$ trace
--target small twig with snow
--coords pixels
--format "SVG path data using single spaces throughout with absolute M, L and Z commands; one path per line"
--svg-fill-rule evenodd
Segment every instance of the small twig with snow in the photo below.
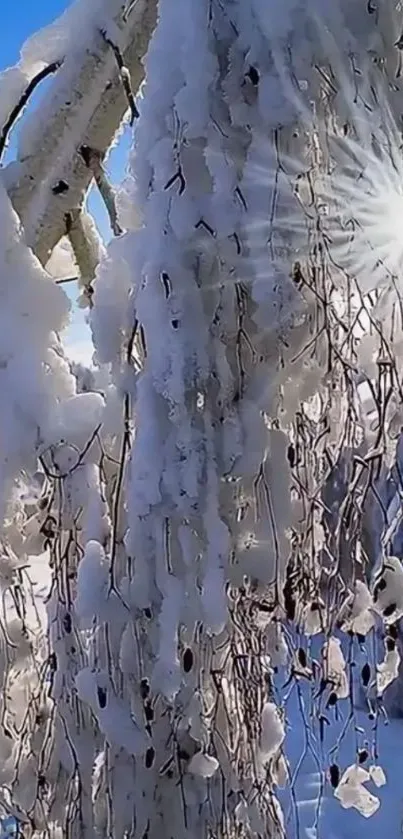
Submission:
M 130 125 L 132 126 L 139 115 L 131 85 L 131 81 L 130 72 L 127 66 L 125 65 L 122 54 L 118 46 L 110 39 L 105 30 L 101 30 L 101 34 L 106 43 L 111 47 L 114 53 L 119 71 L 123 88 L 128 101 L 129 106 L 131 113 Z
M 54 73 L 59 69 L 63 62 L 61 60 L 53 62 L 45 67 L 35 76 L 30 81 L 19 100 L 12 110 L 7 120 L 0 133 L 0 160 L 5 149 L 10 132 L 35 89 L 43 80 Z
M 47 477 L 54 480 L 59 480 L 64 479 L 71 475 L 79 468 L 92 445 L 95 439 L 97 438 L 101 428 L 102 423 L 98 423 L 83 449 L 78 454 L 77 461 L 67 471 L 55 472 L 56 471 L 51 472 L 45 461 L 43 454 L 39 455 L 39 460 L 44 471 Z

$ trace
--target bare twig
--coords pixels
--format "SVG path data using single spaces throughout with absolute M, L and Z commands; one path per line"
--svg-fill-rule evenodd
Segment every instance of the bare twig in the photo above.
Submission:
M 27 103 L 30 97 L 36 88 L 45 78 L 54 73 L 59 69 L 63 62 L 61 61 L 55 61 L 45 67 L 35 76 L 30 81 L 18 102 L 14 107 L 0 133 L 0 160 L 5 149 L 10 131 Z
M 55 280 L 56 284 L 65 284 L 73 282 L 79 282 L 79 277 L 77 276 L 73 276 L 75 277 L 70 277 L 57 279 Z

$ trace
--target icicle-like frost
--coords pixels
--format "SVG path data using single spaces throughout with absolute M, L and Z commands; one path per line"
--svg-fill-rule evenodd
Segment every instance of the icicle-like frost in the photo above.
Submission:
M 257 731 L 249 743 L 235 714 L 248 683 L 231 684 L 231 643 L 244 644 L 241 635 L 231 642 L 231 588 L 248 576 L 272 593 L 282 585 L 289 551 L 290 471 L 286 462 L 287 436 L 278 428 L 269 428 L 264 412 L 275 414 L 278 358 L 274 343 L 289 318 L 282 319 L 290 298 L 297 311 L 303 302 L 284 272 L 278 274 L 284 309 L 276 311 L 277 281 L 269 282 L 275 302 L 266 296 L 258 262 L 263 255 L 250 233 L 258 209 L 250 178 L 256 178 L 253 149 L 255 134 L 248 135 L 244 124 L 257 125 L 256 145 L 262 128 L 260 111 L 241 86 L 247 68 L 244 53 L 248 37 L 260 41 L 252 15 L 247 25 L 241 5 L 235 3 L 236 28 L 218 8 L 210 21 L 209 3 L 203 1 L 190 8 L 186 2 L 160 3 L 160 18 L 147 56 L 147 78 L 126 190 L 136 205 L 135 229 L 110 249 L 111 259 L 99 269 L 91 321 L 98 359 L 111 365 L 116 387 L 130 398 L 135 428 L 125 486 L 127 510 L 124 546 L 131 563 L 127 574 L 119 548 L 115 554 L 115 583 L 133 612 L 120 640 L 119 662 L 128 681 L 123 687 L 134 708 L 143 706 L 138 684 L 139 661 L 130 662 L 130 646 L 136 638 L 141 650 L 141 667 L 152 696 L 159 697 L 149 728 L 155 753 L 150 767 L 139 770 L 136 804 L 140 831 L 147 818 L 146 801 L 158 802 L 147 831 L 156 838 L 166 817 L 163 808 L 170 782 L 160 766 L 169 765 L 168 708 L 180 740 L 189 725 L 191 744 L 185 739 L 181 748 L 189 757 L 184 781 L 196 835 L 206 818 L 204 794 L 196 775 L 209 777 L 213 795 L 218 795 L 218 765 L 229 778 L 234 774 L 225 751 L 235 734 L 229 730 L 223 707 L 219 714 L 222 745 L 210 727 L 209 709 L 217 690 L 208 665 L 211 655 L 225 669 L 226 699 L 234 707 L 233 724 L 239 730 L 237 752 L 252 767 L 256 749 L 270 759 Z M 261 686 L 252 698 L 259 716 L 264 705 Z M 176 808 L 170 818 L 178 836 L 184 828 Z M 188 705 L 195 687 L 203 698 L 200 708 Z M 253 820 L 266 819 L 256 806 Z M 197 662 L 191 662 L 190 648 L 197 650 Z M 267 656 L 276 652 L 268 640 Z M 267 312 L 273 323 L 269 338 Z M 131 271 L 132 290 L 126 285 Z M 119 285 L 115 294 L 116 267 Z

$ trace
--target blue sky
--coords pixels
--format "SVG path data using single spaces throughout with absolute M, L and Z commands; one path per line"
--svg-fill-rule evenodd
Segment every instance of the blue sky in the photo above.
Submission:
M 2 16 L 0 40 L 0 71 L 18 62 L 20 49 L 25 40 L 32 34 L 51 22 L 57 17 L 71 4 L 71 0 L 11 0 L 7 5 L 7 12 Z M 78 359 L 89 360 L 90 353 L 88 328 L 85 323 L 85 317 L 82 311 L 75 306 L 75 300 L 77 296 L 77 289 L 74 284 L 65 287 L 72 302 L 72 320 L 67 336 L 67 342 Z M 124 176 L 128 150 L 130 146 L 131 132 L 127 126 L 118 145 L 111 154 L 107 166 L 112 182 L 118 184 Z M 89 208 L 94 215 L 101 233 L 106 241 L 111 235 L 105 209 L 95 190 L 92 190 L 88 199 Z M 15 140 L 15 135 L 11 140 L 10 153 Z
M 14 2 L 8 2 L 2 16 L 0 46 L 0 69 L 15 63 L 18 59 L 20 47 L 30 34 L 49 23 L 70 5 L 70 0 L 22 0 Z

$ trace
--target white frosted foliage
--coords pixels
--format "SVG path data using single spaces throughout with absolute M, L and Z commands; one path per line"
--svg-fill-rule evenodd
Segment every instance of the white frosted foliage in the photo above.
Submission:
M 59 331 L 66 322 L 69 308 L 66 296 L 62 290 L 54 286 L 35 258 L 25 245 L 22 228 L 2 185 L 0 183 L 0 206 L 2 221 L 0 236 L 0 267 L 2 279 L 0 290 L 0 385 L 2 396 L 0 412 L 0 433 L 1 449 L 0 462 L 1 484 L 15 476 L 20 468 L 30 468 L 35 465 L 34 455 L 47 441 L 45 437 L 49 418 L 55 409 L 59 382 L 49 374 L 48 358 L 53 344 L 54 331 Z M 0 506 L 3 514 L 5 500 L 2 489 L 0 495 Z

